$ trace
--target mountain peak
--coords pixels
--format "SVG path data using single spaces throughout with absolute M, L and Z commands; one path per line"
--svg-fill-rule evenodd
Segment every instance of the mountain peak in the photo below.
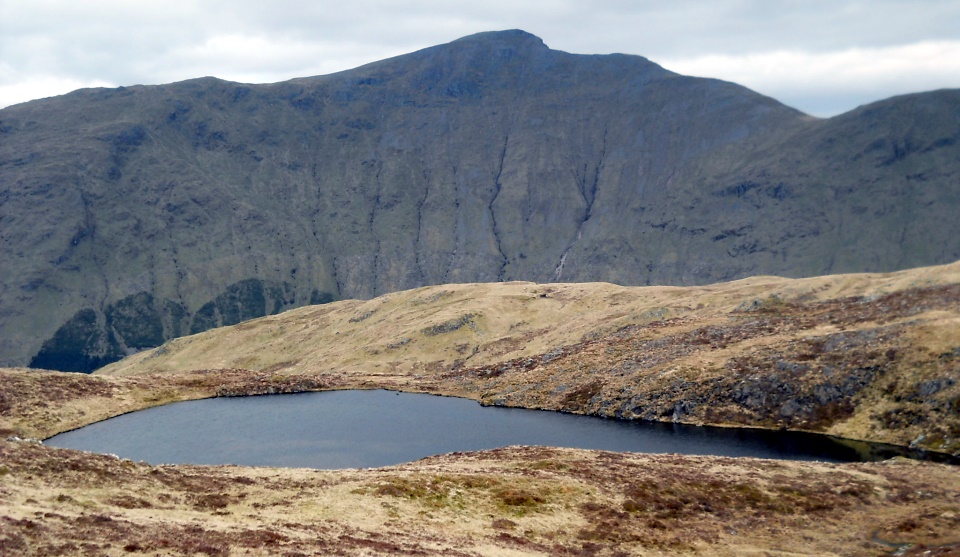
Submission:
M 504 31 L 486 31 L 460 38 L 450 43 L 452 45 L 463 45 L 470 44 L 484 47 L 532 50 L 550 50 L 540 37 L 519 29 L 508 29 Z
M 463 37 L 452 42 L 455 43 L 479 42 L 496 43 L 517 47 L 522 46 L 547 48 L 541 38 L 520 29 L 511 29 L 507 30 L 482 32 Z

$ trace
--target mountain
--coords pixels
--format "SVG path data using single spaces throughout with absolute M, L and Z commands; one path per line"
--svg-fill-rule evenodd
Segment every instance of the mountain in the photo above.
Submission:
M 888 99 L 827 120 L 815 119 L 733 83 L 677 75 L 637 55 L 582 56 L 553 50 L 522 30 L 477 35 L 340 73 L 267 85 L 247 85 L 206 78 L 167 85 L 93 89 L 0 109 L 0 363 L 85 372 L 172 338 L 300 306 L 446 283 L 513 281 L 696 285 L 760 274 L 797 277 L 856 271 L 886 271 L 960 260 L 960 90 L 946 90 Z

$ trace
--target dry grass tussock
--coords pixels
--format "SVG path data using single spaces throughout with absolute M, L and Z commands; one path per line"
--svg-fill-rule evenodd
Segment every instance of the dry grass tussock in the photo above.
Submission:
M 739 555 L 753 551 L 786 552 L 796 555 L 878 555 L 900 547 L 900 554 L 956 554 L 960 545 L 960 476 L 954 466 L 904 461 L 875 464 L 842 465 L 667 455 L 642 455 L 559 449 L 513 447 L 475 453 L 446 455 L 384 469 L 328 471 L 229 467 L 153 466 L 105 456 L 8 441 L 0 444 L 0 547 L 5 555 L 581 555 Z

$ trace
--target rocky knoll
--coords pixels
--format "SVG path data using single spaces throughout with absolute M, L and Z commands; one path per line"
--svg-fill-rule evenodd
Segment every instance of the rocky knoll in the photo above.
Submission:
M 639 56 L 583 56 L 554 51 L 526 32 L 508 31 L 482 34 L 337 74 L 268 85 L 247 85 L 206 78 L 168 85 L 91 89 L 0 110 L 0 364 L 87 371 L 169 339 L 309 304 L 377 295 L 431 284 L 522 280 L 546 282 L 608 281 L 626 285 L 708 283 L 766 273 L 798 277 L 840 272 L 887 271 L 960 259 L 960 167 L 960 91 L 940 91 L 889 99 L 828 120 L 814 119 L 732 83 L 677 75 Z

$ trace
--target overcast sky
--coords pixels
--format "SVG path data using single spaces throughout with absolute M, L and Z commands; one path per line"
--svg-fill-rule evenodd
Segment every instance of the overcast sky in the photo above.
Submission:
M 671 70 L 688 75 L 715 77 L 736 82 L 816 116 L 831 116 L 892 95 L 960 86 L 960 0 L 714 0 L 630 1 L 414 0 L 410 1 L 362 0 L 315 1 L 295 0 L 0 0 L 0 107 L 86 87 L 168 83 L 208 75 L 241 82 L 262 83 L 330 73 L 442 43 L 481 31 L 520 28 L 541 37 L 550 48 L 585 54 L 625 53 L 642 55 Z

